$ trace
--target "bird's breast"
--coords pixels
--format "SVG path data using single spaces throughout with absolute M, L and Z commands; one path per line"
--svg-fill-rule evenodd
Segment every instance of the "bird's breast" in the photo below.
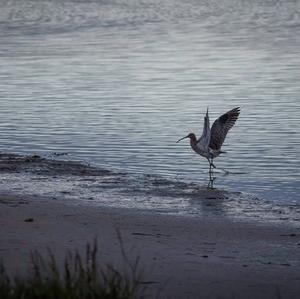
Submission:
M 191 143 L 191 146 L 194 151 L 198 154 L 204 157 L 209 157 L 209 153 L 207 149 L 206 151 L 204 148 L 203 149 L 199 143 Z

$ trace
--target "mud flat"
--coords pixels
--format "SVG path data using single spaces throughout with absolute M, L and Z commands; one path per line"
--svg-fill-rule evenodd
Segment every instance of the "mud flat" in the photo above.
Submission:
M 86 243 L 97 237 L 101 261 L 121 265 L 123 261 L 117 231 L 121 232 L 123 245 L 130 260 L 140 257 L 140 266 L 143 271 L 143 282 L 147 287 L 148 298 L 221 298 L 300 298 L 300 227 L 284 224 L 274 224 L 250 221 L 244 221 L 223 217 L 193 217 L 170 215 L 130 209 L 89 206 L 84 204 L 72 204 L 58 199 L 54 200 L 6 193 L 0 193 L 0 256 L 11 273 L 21 272 L 29 266 L 29 255 L 31 251 L 37 249 L 43 252 L 49 247 L 58 257 L 62 257 L 66 250 L 75 248 L 84 251 Z

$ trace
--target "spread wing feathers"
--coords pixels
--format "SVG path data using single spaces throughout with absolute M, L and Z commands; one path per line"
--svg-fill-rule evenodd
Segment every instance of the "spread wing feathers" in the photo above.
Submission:
M 204 124 L 203 129 L 202 136 L 206 138 L 206 141 L 207 139 L 209 144 L 210 134 L 210 122 L 208 112 L 208 108 L 205 116 L 204 119 Z
M 210 124 L 208 112 L 208 108 L 206 114 L 204 118 L 204 122 L 202 136 L 197 140 L 197 144 L 200 148 L 208 150 L 208 149 L 210 142 L 210 137 L 211 133 L 210 128 Z
M 234 125 L 239 116 L 240 112 L 240 108 L 238 107 L 229 111 L 218 118 L 213 124 L 211 130 L 211 136 L 210 143 L 209 147 L 214 150 L 220 150 L 228 132 Z

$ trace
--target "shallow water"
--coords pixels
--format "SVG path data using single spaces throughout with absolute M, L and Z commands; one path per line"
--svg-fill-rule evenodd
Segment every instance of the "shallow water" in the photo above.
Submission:
M 219 171 L 214 186 L 231 191 L 241 191 L 276 202 L 299 202 L 300 136 L 299 129 L 300 107 L 300 1 L 227 0 L 223 1 L 181 1 L 177 0 L 123 1 L 38 1 L 17 0 L 0 2 L 0 130 L 1 138 L 0 149 L 4 152 L 48 154 L 54 152 L 69 154 L 68 159 L 84 161 L 104 168 L 128 173 L 139 178 L 146 175 L 205 186 L 207 182 L 207 161 L 190 151 L 188 142 L 174 143 L 177 139 L 192 131 L 200 135 L 205 109 L 209 106 L 212 120 L 229 109 L 240 105 L 242 113 L 239 120 L 228 136 L 223 149 L 228 153 L 216 159 L 214 164 L 229 171 L 229 176 Z
M 300 203 L 283 203 L 266 200 L 244 192 L 235 192 L 217 188 L 213 189 L 193 183 L 189 183 L 178 180 L 164 178 L 158 175 L 131 174 L 123 172 L 110 171 L 99 167 L 95 167 L 73 161 L 60 160 L 56 153 L 44 158 L 36 155 L 32 156 L 0 154 L 0 187 L 2 198 L 6 204 L 4 193 L 11 193 L 26 198 L 51 201 L 58 200 L 68 204 L 102 206 L 116 208 L 124 208 L 192 217 L 213 217 L 213 218 L 261 222 L 273 222 L 283 224 L 288 224 L 299 227 L 300 219 Z

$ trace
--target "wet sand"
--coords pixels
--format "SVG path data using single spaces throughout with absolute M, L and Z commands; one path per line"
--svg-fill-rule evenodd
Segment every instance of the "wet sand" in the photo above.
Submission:
M 62 257 L 67 249 L 78 249 L 84 252 L 86 243 L 97 237 L 101 260 L 121 266 L 123 260 L 116 231 L 120 230 L 125 250 L 131 261 L 140 256 L 140 268 L 144 271 L 143 282 L 147 287 L 149 298 L 298 298 L 300 294 L 300 229 L 292 226 L 250 222 L 218 217 L 189 217 L 147 213 L 136 210 L 96 207 L 66 204 L 58 200 L 45 200 L 45 198 L 33 198 L 4 194 L 0 196 L 0 256 L 11 272 L 21 272 L 29 266 L 29 253 L 36 248 L 43 252 L 49 247 L 58 257 Z

